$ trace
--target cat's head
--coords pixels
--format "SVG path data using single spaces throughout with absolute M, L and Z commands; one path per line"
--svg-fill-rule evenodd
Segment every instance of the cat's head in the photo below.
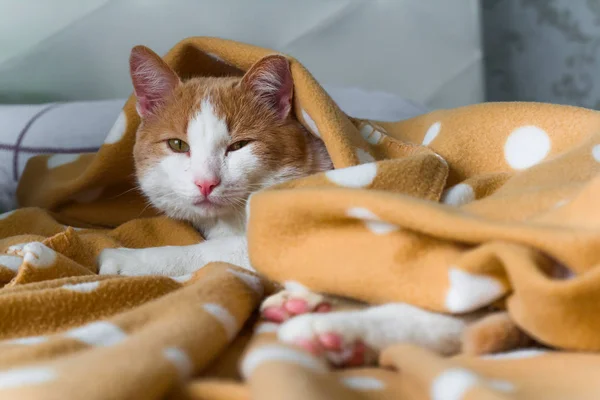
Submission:
M 331 164 L 321 141 L 308 133 L 292 115 L 293 84 L 289 62 L 285 57 L 277 55 L 267 56 L 252 66 L 243 77 L 214 78 L 210 77 L 181 81 L 174 71 L 157 55 L 146 47 L 138 46 L 131 51 L 130 70 L 141 121 L 137 134 L 134 152 L 137 179 L 143 192 L 153 205 L 172 217 L 199 223 L 204 219 L 242 213 L 247 199 L 251 193 L 274 184 L 330 168 Z

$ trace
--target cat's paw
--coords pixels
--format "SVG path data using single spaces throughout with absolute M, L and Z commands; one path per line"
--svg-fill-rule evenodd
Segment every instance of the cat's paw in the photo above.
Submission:
M 53 264 L 56 258 L 56 252 L 42 243 L 40 242 L 30 242 L 11 246 L 6 250 L 6 254 L 22 257 L 24 262 L 25 262 L 36 267 L 48 267 Z
M 316 312 L 320 313 L 331 311 L 331 305 L 324 296 L 319 294 L 308 291 L 297 291 L 283 290 L 265 299 L 260 308 L 261 314 L 263 318 L 272 322 L 280 323 L 298 315 Z
M 366 345 L 365 338 L 368 327 L 362 325 L 360 318 L 356 318 L 352 313 L 337 312 L 325 314 L 305 314 L 289 320 L 282 324 L 278 330 L 278 339 L 286 343 L 298 346 L 317 356 L 323 356 L 333 365 L 339 367 L 346 367 L 359 366 L 373 363 L 376 359 L 376 353 L 373 349 Z
M 98 274 L 103 275 L 124 275 L 131 276 L 144 275 L 146 264 L 142 253 L 143 249 L 136 249 L 118 248 L 116 249 L 106 249 L 101 252 L 98 258 Z
M 17 256 L 23 257 L 24 255 L 24 247 L 30 243 L 21 243 L 19 244 L 13 245 L 9 247 L 6 251 L 7 254 Z

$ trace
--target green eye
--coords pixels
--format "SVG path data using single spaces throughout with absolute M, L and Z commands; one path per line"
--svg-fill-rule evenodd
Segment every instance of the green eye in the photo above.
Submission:
M 247 145 L 252 141 L 249 140 L 241 140 L 230 145 L 227 150 L 229 152 L 231 152 L 239 150 Z
M 184 153 L 189 152 L 190 149 L 188 144 L 185 142 L 179 139 L 169 139 L 167 142 L 170 148 L 175 152 L 180 153 Z

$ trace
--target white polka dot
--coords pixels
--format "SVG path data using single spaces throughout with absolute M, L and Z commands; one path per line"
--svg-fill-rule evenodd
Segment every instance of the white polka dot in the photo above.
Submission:
M 366 208 L 358 207 L 354 207 L 347 210 L 347 215 L 352 218 L 354 218 L 362 220 L 368 229 L 374 233 L 378 235 L 383 235 L 398 230 L 397 226 L 387 222 L 381 221 L 379 217 Z
M 111 323 L 104 321 L 96 321 L 80 327 L 72 329 L 66 332 L 64 336 L 68 338 L 75 339 L 92 346 L 98 346 L 102 347 L 115 345 L 118 344 L 127 338 L 127 334 L 119 327 Z
M 263 322 L 254 330 L 255 334 L 274 333 L 278 331 L 280 324 L 269 322 Z
M 21 251 L 23 255 L 23 261 L 28 264 L 35 267 L 40 268 L 44 268 L 52 266 L 55 262 L 57 255 L 55 251 L 49 248 L 43 244 L 39 242 L 33 242 L 25 244 L 22 248 Z
M 319 373 L 326 373 L 329 369 L 323 361 L 308 354 L 290 349 L 286 347 L 278 345 L 265 345 L 250 351 L 243 360 L 241 366 L 241 373 L 244 378 L 249 378 L 258 366 L 266 362 L 285 362 L 301 366 Z
M 535 165 L 542 161 L 549 153 L 551 146 L 550 138 L 545 131 L 535 126 L 524 126 L 515 130 L 511 133 L 506 141 L 504 148 L 504 155 L 507 163 L 514 169 L 521 170 L 526 169 Z
M 173 277 L 170 278 L 180 283 L 183 283 L 188 281 L 192 278 L 194 274 L 187 274 L 179 276 Z
M 598 162 L 600 162 L 600 144 L 596 145 L 592 148 L 592 155 L 594 159 Z
M 104 189 L 105 188 L 91 188 L 93 189 L 86 190 L 76 194 L 76 195 L 72 196 L 73 200 L 74 200 L 80 203 L 90 203 L 98 199 L 101 195 Z
M 441 130 L 441 122 L 434 122 L 428 129 L 423 139 L 422 144 L 426 146 L 428 145 L 437 137 Z
M 127 118 L 125 112 L 122 110 L 109 132 L 105 139 L 104 144 L 113 144 L 119 142 L 124 136 L 126 132 L 127 126 Z
M 359 160 L 360 164 L 370 163 L 376 161 L 374 157 L 369 153 L 361 148 L 357 148 L 356 151 L 357 156 Z
M 372 377 L 350 376 L 341 379 L 342 384 L 350 388 L 357 390 L 367 391 L 372 390 L 382 390 L 385 388 L 385 384 L 380 380 Z
M 382 133 L 369 124 L 365 124 L 361 127 L 360 132 L 362 137 L 369 143 L 375 145 L 379 143 L 382 137 Z
M 2 341 L 1 344 L 6 345 L 35 345 L 47 342 L 48 341 L 48 337 L 44 336 L 28 336 L 30 337 L 26 337 Z
M 435 378 L 432 383 L 430 397 L 431 395 L 432 400 L 461 400 L 466 393 L 469 390 L 478 383 L 478 377 L 473 373 L 465 369 L 457 368 L 453 368 L 445 371 Z
M 163 350 L 163 356 L 174 365 L 178 372 L 179 377 L 184 380 L 188 378 L 192 375 L 193 371 L 193 364 L 190 359 L 184 351 L 176 347 L 170 347 Z
M 446 190 L 442 195 L 441 199 L 442 203 L 458 207 L 471 202 L 475 199 L 475 193 L 472 187 L 468 184 L 460 183 Z
M 98 288 L 100 283 L 101 282 L 83 282 L 85 283 L 71 284 L 66 284 L 61 287 L 62 288 L 68 290 L 77 292 L 86 293 L 92 292 Z
M 377 174 L 377 163 L 367 163 L 369 164 L 364 164 L 341 169 L 337 169 L 331 170 L 325 173 L 326 176 L 329 180 L 338 185 L 351 188 L 362 188 L 370 185 L 373 181 Z
M 75 161 L 79 158 L 81 154 L 54 154 L 47 159 L 47 169 L 51 169 L 71 163 Z
M 316 124 L 312 118 L 310 116 L 303 108 L 302 110 L 302 114 L 304 121 L 308 126 L 311 132 L 316 136 L 320 138 L 321 136 Z
M 11 210 L 13 211 L 9 211 L 2 214 L 0 214 L 0 220 L 6 219 L 8 217 L 13 214 L 16 210 Z
M 445 301 L 446 309 L 451 312 L 460 313 L 472 311 L 488 304 L 502 296 L 505 292 L 505 288 L 495 279 L 489 276 L 472 274 L 463 270 L 455 268 L 449 268 L 449 281 L 450 287 L 447 293 Z
M 23 258 L 18 256 L 6 255 L 0 255 L 0 265 L 1 265 L 15 272 L 17 272 L 23 261 Z
M 203 305 L 203 309 L 210 314 L 216 318 L 222 325 L 226 333 L 228 340 L 232 340 L 236 335 L 239 329 L 238 323 L 236 319 L 227 309 L 220 305 L 215 303 L 207 303 Z
M 256 276 L 232 269 L 228 269 L 228 272 L 234 275 L 247 285 L 250 288 L 260 297 L 262 297 L 264 293 L 263 285 L 260 279 Z
M 522 349 L 518 350 L 501 353 L 489 354 L 481 356 L 482 359 L 498 360 L 511 359 L 520 359 L 536 357 L 542 355 L 549 353 L 547 350 L 537 349 Z
M 47 367 L 27 367 L 23 368 L 16 368 L 4 371 L 0 371 L 0 390 L 10 389 L 22 386 L 28 387 L 29 386 L 43 384 L 57 379 L 57 374 L 51 369 Z

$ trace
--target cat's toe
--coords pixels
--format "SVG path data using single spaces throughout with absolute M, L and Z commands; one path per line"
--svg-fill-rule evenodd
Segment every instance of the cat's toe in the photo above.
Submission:
M 280 323 L 285 321 L 292 317 L 299 315 L 315 312 L 327 312 L 331 310 L 331 304 L 326 300 L 324 296 L 310 292 L 302 292 L 283 290 L 267 298 L 261 306 L 261 313 L 264 318 L 270 321 Z
M 6 251 L 6 253 L 10 255 L 14 255 L 23 257 L 24 255 L 23 248 L 29 243 L 21 243 L 19 244 L 13 245 L 9 247 Z
M 115 275 L 122 274 L 127 267 L 131 265 L 134 261 L 129 255 L 129 249 L 104 249 L 98 258 L 98 274 L 103 275 Z
M 311 353 L 325 358 L 333 365 L 339 367 L 361 366 L 370 363 L 375 360 L 376 353 L 365 344 L 362 338 L 362 330 L 357 330 L 355 323 L 333 313 L 329 315 L 306 314 L 290 320 L 284 323 L 278 331 L 278 337 L 281 341 L 298 346 Z

